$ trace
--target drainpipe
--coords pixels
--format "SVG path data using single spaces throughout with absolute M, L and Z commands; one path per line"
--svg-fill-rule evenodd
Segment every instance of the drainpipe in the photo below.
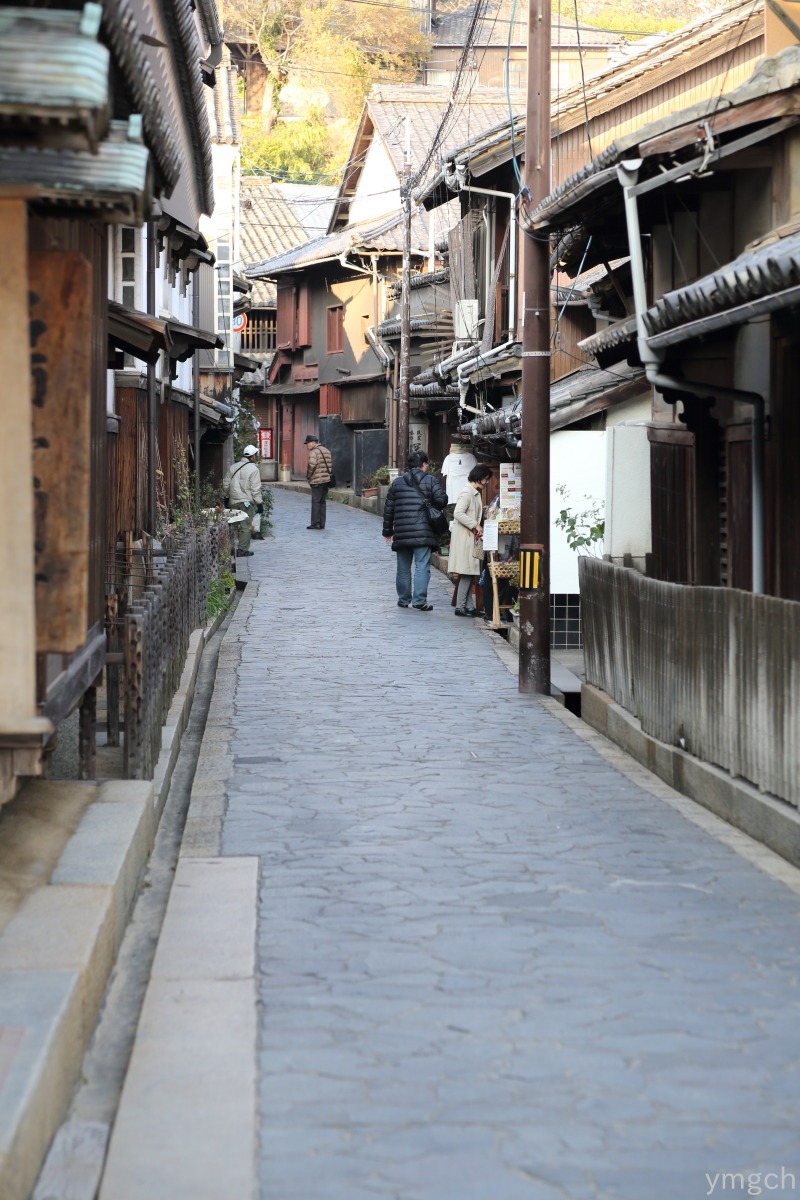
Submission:
M 157 483 L 156 468 L 158 419 L 159 415 L 155 369 L 155 363 L 147 363 L 147 459 L 148 463 L 146 509 L 146 515 L 151 538 L 155 539 L 158 513 L 157 506 Z M 149 315 L 156 316 L 156 274 L 158 259 L 155 222 L 151 219 L 147 224 L 146 235 L 146 307 Z
M 718 387 L 666 375 L 661 370 L 663 354 L 652 348 L 648 340 L 644 319 L 647 303 L 642 245 L 637 199 L 635 190 L 642 159 L 627 160 L 617 166 L 617 175 L 623 191 L 632 275 L 637 334 L 637 346 L 647 379 L 657 390 L 684 392 L 702 399 L 725 399 L 750 405 L 752 409 L 752 592 L 763 595 L 765 584 L 764 489 L 764 437 L 765 399 L 760 393 L 732 388 Z

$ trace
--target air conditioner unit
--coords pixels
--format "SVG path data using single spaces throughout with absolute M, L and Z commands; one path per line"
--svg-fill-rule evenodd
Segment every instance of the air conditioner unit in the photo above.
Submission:
M 476 298 L 456 301 L 454 316 L 454 327 L 455 337 L 457 341 L 465 340 L 478 341 L 479 311 L 479 302 Z

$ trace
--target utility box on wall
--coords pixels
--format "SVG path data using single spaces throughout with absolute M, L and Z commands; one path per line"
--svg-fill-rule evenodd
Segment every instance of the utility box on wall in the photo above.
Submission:
M 354 490 L 357 495 L 362 495 L 362 476 L 374 474 L 381 466 L 388 465 L 388 431 L 385 427 L 359 430 L 354 431 L 353 482 Z

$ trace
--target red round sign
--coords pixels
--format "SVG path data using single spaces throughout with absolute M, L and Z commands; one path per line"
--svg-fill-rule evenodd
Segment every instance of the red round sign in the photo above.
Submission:
M 240 313 L 242 314 L 235 315 L 233 319 L 233 332 L 240 333 L 244 331 L 248 323 L 248 319 L 246 313 Z

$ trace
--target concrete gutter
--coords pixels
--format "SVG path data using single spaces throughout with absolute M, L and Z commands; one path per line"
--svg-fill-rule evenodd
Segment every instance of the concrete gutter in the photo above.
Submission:
M 800 867 L 800 814 L 787 804 L 766 794 L 739 778 L 733 778 L 727 772 L 680 749 L 662 742 L 642 730 L 640 721 L 597 687 L 584 683 L 581 696 L 581 718 L 672 788 L 693 800 L 785 859 L 796 867 Z

